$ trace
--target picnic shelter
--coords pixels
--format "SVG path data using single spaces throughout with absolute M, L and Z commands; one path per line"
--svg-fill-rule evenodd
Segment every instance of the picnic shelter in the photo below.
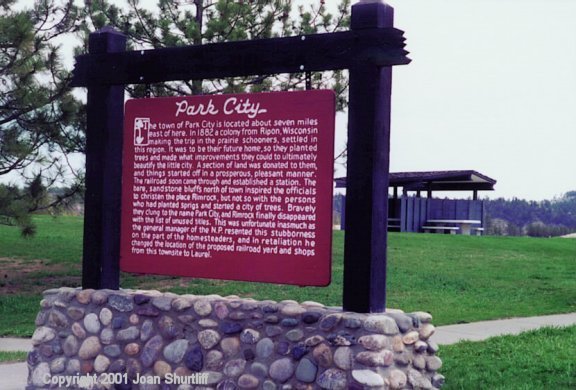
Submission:
M 478 198 L 478 191 L 493 191 L 496 180 L 473 170 L 454 170 L 452 171 L 430 171 L 390 173 L 389 178 L 388 221 L 388 230 L 404 232 L 426 232 L 459 234 L 482 234 L 484 230 L 484 223 L 485 215 L 484 202 Z M 467 199 L 434 198 L 434 192 L 466 191 L 471 193 L 471 197 Z M 346 188 L 346 177 L 335 178 L 336 188 Z M 341 211 L 341 226 L 344 227 L 345 215 L 344 205 Z

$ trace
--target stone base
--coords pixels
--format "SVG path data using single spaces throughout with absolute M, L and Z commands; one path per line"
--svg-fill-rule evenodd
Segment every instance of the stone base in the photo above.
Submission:
M 443 364 L 435 354 L 439 347 L 428 339 L 434 332 L 430 314 L 419 312 L 407 314 L 392 310 L 384 314 L 363 314 L 344 312 L 315 302 L 275 301 L 258 301 L 236 297 L 179 295 L 154 291 L 110 290 L 86 290 L 62 288 L 45 291 L 32 340 L 34 348 L 28 356 L 29 372 L 28 389 L 60 388 L 133 389 L 373 389 L 429 389 L 442 387 L 444 377 L 436 372 Z

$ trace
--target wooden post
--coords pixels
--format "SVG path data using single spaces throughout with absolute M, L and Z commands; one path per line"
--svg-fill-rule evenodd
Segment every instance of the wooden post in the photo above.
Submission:
M 361 59 L 357 56 L 358 60 L 353 63 L 350 68 L 348 142 L 345 252 L 344 261 L 343 309 L 347 311 L 364 312 L 384 312 L 386 305 L 386 267 L 389 166 L 390 113 L 391 87 L 391 66 L 382 67 Z M 351 31 L 358 31 L 371 28 L 393 27 L 393 8 L 379 1 L 364 0 L 352 6 Z
M 124 93 L 124 85 L 98 85 L 88 85 L 87 102 L 86 156 L 86 186 L 82 281 L 83 288 L 105 289 L 119 289 L 120 204 L 121 195 L 122 141 Z M 89 35 L 89 54 L 101 54 L 125 51 L 126 37 L 111 28 L 107 27 Z M 97 62 L 91 66 L 98 67 Z

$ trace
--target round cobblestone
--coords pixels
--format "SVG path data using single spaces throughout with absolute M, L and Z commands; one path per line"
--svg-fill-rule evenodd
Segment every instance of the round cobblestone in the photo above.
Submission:
M 436 355 L 439 346 L 430 339 L 435 330 L 428 313 L 406 313 L 389 309 L 383 314 L 344 313 L 313 302 L 299 304 L 289 299 L 281 302 L 248 300 L 235 297 L 176 295 L 171 293 L 100 290 L 78 295 L 81 290 L 66 288 L 46 292 L 35 321 L 37 328 L 32 338 L 34 349 L 27 357 L 30 368 L 30 387 L 39 373 L 72 375 L 81 374 L 126 373 L 129 378 L 164 377 L 171 372 L 185 377 L 197 373 L 208 374 L 208 384 L 197 389 L 266 389 L 285 390 L 389 388 L 438 388 L 444 384 L 444 377 L 436 373 L 442 366 L 442 362 Z M 146 385 L 140 389 L 168 390 L 169 385 Z M 177 390 L 191 390 L 192 385 L 180 384 Z

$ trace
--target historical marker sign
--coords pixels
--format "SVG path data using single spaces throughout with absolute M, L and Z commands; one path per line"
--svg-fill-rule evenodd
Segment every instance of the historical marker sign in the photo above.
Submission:
M 303 285 L 326 285 L 330 283 L 335 99 L 333 91 L 316 90 L 308 91 L 129 100 L 126 104 L 122 188 L 121 269 L 132 272 L 166 274 L 210 278 L 270 282 Z

